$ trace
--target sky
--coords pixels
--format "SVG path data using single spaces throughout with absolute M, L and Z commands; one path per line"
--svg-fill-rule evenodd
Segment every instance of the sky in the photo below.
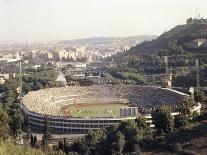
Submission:
M 207 18 L 207 0 L 0 0 L 0 41 L 38 41 L 59 40 L 106 36 L 120 36 L 147 35 L 161 35 L 165 30 L 169 30 L 177 25 L 185 24 L 187 18 L 196 16 L 196 7 L 199 13 L 203 18 Z

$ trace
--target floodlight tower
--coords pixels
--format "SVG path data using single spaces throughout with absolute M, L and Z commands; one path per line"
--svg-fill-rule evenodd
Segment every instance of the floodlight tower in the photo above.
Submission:
M 165 65 L 166 69 L 166 74 L 165 72 L 166 76 L 165 74 L 165 81 L 167 86 L 168 78 L 168 56 L 165 56 L 164 59 L 165 64 L 166 66 Z
M 196 74 L 196 80 L 197 88 L 200 88 L 200 83 L 199 70 L 199 60 L 197 60 L 199 59 L 195 60 Z
M 20 103 L 21 105 L 22 93 L 22 63 L 20 59 L 19 64 L 19 97 Z M 22 108 L 22 105 L 21 106 Z
M 20 58 L 19 63 L 19 91 L 18 89 L 19 93 L 19 103 L 20 101 L 19 105 L 20 104 L 21 111 L 23 107 L 22 104 L 22 63 Z M 20 130 L 22 130 L 21 122 L 19 122 L 20 126 Z

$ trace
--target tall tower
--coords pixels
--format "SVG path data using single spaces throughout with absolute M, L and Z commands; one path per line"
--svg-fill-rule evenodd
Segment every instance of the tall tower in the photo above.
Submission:
M 22 63 L 20 59 L 19 64 L 19 94 L 20 104 L 21 104 L 22 92 Z M 23 105 L 21 105 L 21 106 L 22 106 Z
M 164 59 L 165 64 L 166 66 L 165 65 L 166 69 L 166 76 L 165 74 L 166 78 L 167 81 L 168 77 L 168 56 L 165 56 Z
M 165 56 L 164 59 L 166 71 L 165 76 L 165 85 L 167 88 L 171 88 L 172 86 L 172 82 L 171 84 L 172 79 L 172 75 L 170 73 L 169 75 L 168 62 L 168 56 Z
M 88 62 L 91 63 L 92 62 L 92 58 L 91 53 L 88 57 Z
M 16 59 L 19 59 L 19 54 L 20 53 L 16 52 Z
M 21 110 L 23 108 L 22 101 L 22 63 L 20 59 L 19 64 L 19 101 L 20 103 L 19 102 L 20 105 Z M 19 120 L 20 130 L 22 130 L 21 122 Z
M 196 82 L 197 88 L 200 88 L 200 83 L 199 70 L 199 63 L 198 59 L 196 60 L 195 60 L 196 74 Z

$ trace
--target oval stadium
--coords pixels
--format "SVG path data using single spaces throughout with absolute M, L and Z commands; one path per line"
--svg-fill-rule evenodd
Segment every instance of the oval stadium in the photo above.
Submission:
M 104 128 L 119 123 L 120 121 L 136 119 L 137 116 L 142 115 L 147 118 L 148 123 L 152 126 L 151 121 L 151 112 L 157 107 L 163 105 L 168 105 L 174 110 L 180 102 L 185 98 L 189 98 L 189 95 L 171 89 L 149 86 L 127 85 L 94 85 L 92 86 L 69 86 L 57 88 L 48 88 L 30 92 L 23 97 L 22 102 L 24 111 L 28 117 L 30 126 L 33 132 L 43 132 L 46 118 L 48 120 L 50 129 L 52 133 L 64 133 L 83 134 L 88 133 L 89 130 L 96 130 L 100 128 Z M 198 102 L 192 110 L 199 113 L 201 106 Z M 173 115 L 177 114 L 175 111 Z

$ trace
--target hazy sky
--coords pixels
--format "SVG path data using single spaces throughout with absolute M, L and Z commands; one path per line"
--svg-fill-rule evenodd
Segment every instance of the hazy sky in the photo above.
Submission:
M 0 41 L 11 40 L 26 40 L 30 41 L 67 39 L 80 38 L 99 36 L 125 36 L 132 35 L 153 34 L 158 35 L 162 33 L 165 29 L 168 30 L 178 24 L 184 24 L 187 18 L 196 16 L 196 7 L 203 18 L 207 18 L 207 0 L 0 0 Z

